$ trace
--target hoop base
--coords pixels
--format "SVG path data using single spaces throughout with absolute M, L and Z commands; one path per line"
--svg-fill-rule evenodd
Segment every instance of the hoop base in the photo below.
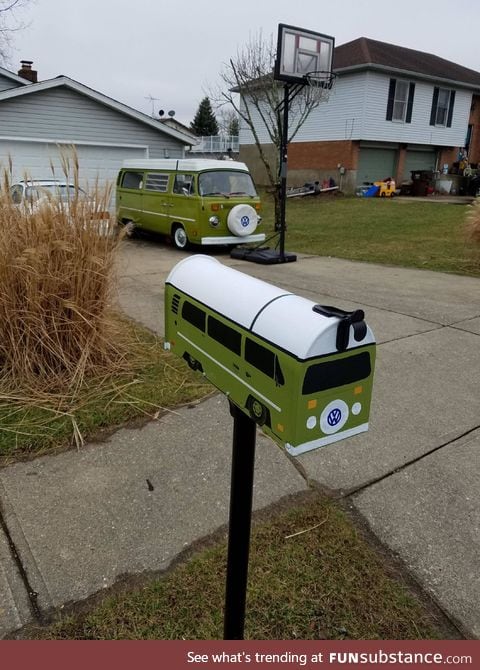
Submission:
M 237 247 L 231 251 L 230 255 L 232 258 L 245 260 L 259 264 L 270 265 L 296 261 L 297 257 L 294 253 L 288 252 L 284 252 L 283 255 L 276 249 L 269 248 L 267 247 L 255 249 L 246 249 L 241 247 Z

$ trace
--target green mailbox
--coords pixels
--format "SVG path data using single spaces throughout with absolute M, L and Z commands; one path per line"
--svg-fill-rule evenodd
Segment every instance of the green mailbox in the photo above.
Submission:
M 368 430 L 375 357 L 375 341 L 373 333 L 365 322 L 363 310 L 347 312 L 337 308 L 318 304 L 228 267 L 208 255 L 196 255 L 180 261 L 167 276 L 165 291 L 165 347 L 184 359 L 192 369 L 199 371 L 243 412 L 249 416 L 292 455 L 297 455 Z

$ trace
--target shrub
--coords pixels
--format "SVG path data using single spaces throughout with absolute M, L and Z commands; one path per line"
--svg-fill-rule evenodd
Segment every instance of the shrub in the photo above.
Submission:
M 127 366 L 126 340 L 121 323 L 112 313 L 110 300 L 119 238 L 113 234 L 114 220 L 98 219 L 99 213 L 108 209 L 109 191 L 101 193 L 97 187 L 89 200 L 80 198 L 78 190 L 67 204 L 52 198 L 33 211 L 14 204 L 9 195 L 9 178 L 6 172 L 0 199 L 0 392 L 9 394 L 15 391 L 57 393 L 62 389 L 80 388 L 85 376 L 103 375 Z M 99 234 L 99 222 L 103 227 L 103 234 Z
M 474 202 L 472 206 L 468 209 L 466 228 L 468 239 L 476 244 L 480 244 L 480 197 L 477 197 Z
M 477 197 L 472 205 L 468 209 L 465 228 L 466 236 L 470 249 L 470 253 L 473 259 L 474 265 L 478 268 L 480 265 L 480 197 Z

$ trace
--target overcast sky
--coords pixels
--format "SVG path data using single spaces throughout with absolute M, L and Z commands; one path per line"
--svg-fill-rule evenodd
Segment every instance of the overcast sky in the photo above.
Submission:
M 334 36 L 338 45 L 363 36 L 435 54 L 480 72 L 480 2 L 476 0 L 440 0 L 430 3 L 412 0 L 385 2 L 358 0 L 184 0 L 34 0 L 18 17 L 30 25 L 14 35 L 12 55 L 7 68 L 18 71 L 20 59 L 32 60 L 40 80 L 65 75 L 148 114 L 152 112 L 152 102 L 145 98 L 154 96 L 154 112 L 175 110 L 177 119 L 189 125 L 202 98 L 217 81 L 222 66 L 248 41 L 249 36 L 262 30 L 264 35 L 277 34 L 278 23 L 287 23 Z

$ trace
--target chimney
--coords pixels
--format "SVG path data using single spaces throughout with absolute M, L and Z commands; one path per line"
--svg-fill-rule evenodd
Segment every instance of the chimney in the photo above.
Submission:
M 38 79 L 37 78 L 37 71 L 32 70 L 33 61 L 21 60 L 21 67 L 19 71 L 18 70 L 18 75 L 23 78 L 28 80 L 33 83 L 37 83 Z

